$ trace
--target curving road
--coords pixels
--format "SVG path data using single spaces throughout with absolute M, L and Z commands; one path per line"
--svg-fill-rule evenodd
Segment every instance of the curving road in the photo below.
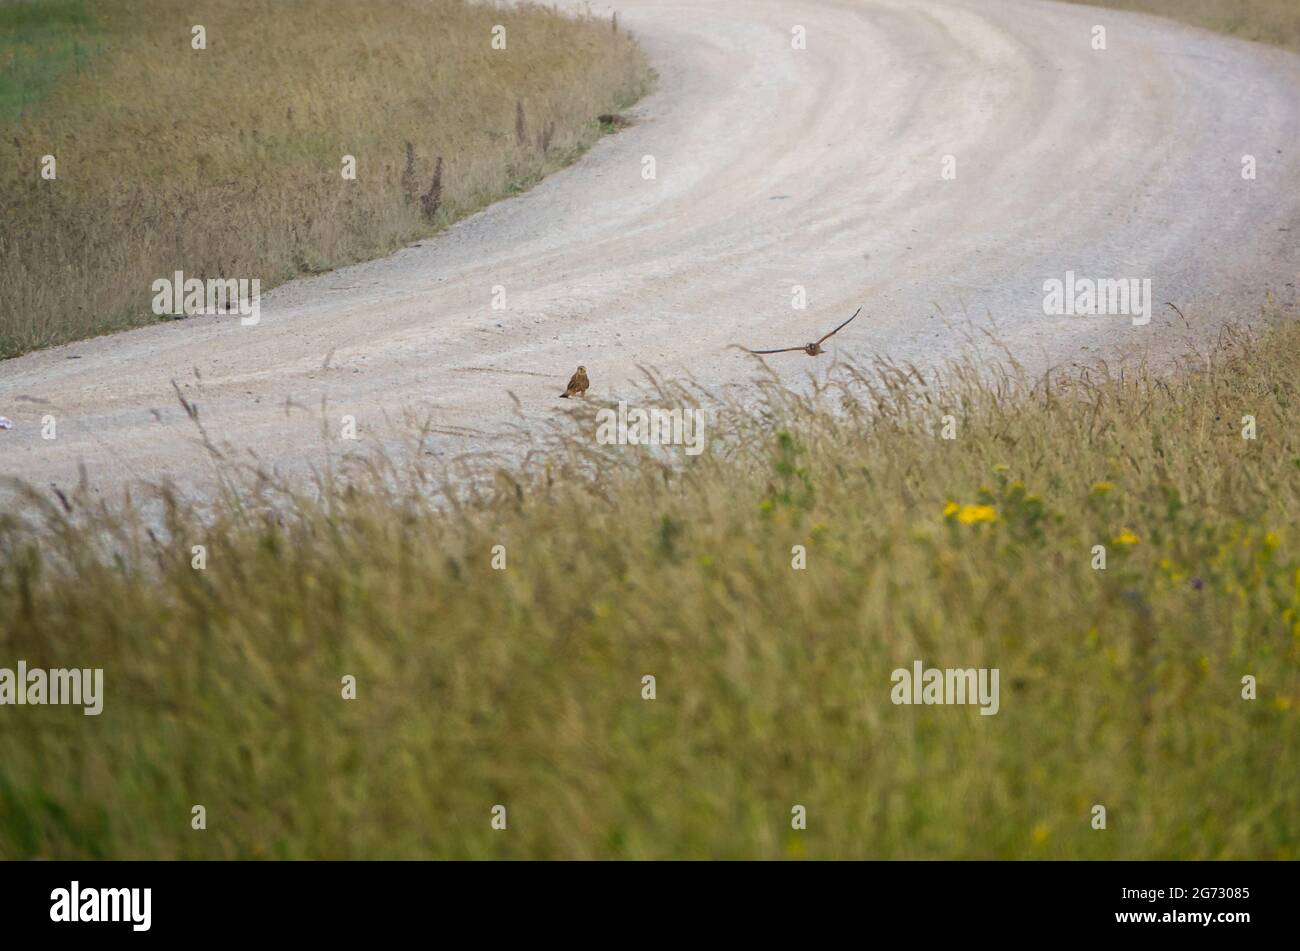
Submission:
M 170 385 L 180 381 L 212 436 L 287 470 L 304 467 L 341 447 L 322 435 L 322 399 L 329 419 L 355 415 L 363 446 L 388 439 L 406 417 L 429 415 L 437 425 L 439 453 L 483 448 L 510 422 L 536 425 L 555 416 L 562 387 L 577 363 L 586 364 L 599 398 L 633 392 L 639 363 L 717 383 L 742 382 L 755 374 L 752 359 L 728 347 L 801 345 L 864 304 L 864 315 L 832 341 L 831 350 L 861 356 L 878 351 L 931 366 L 960 352 L 968 327 L 992 320 L 1009 350 L 1032 367 L 1173 344 L 1186 329 L 1159 302 L 1176 301 L 1204 338 L 1220 320 L 1257 317 L 1267 294 L 1289 308 L 1300 263 L 1300 57 L 1142 16 L 1032 0 L 628 0 L 617 4 L 621 21 L 641 39 L 661 75 L 658 90 L 632 113 L 638 124 L 603 141 L 573 167 L 421 244 L 388 258 L 284 286 L 264 296 L 260 325 L 246 328 L 233 318 L 195 318 L 41 352 L 0 364 L 0 412 L 16 424 L 0 436 L 0 472 L 44 485 L 74 483 L 80 466 L 105 491 L 135 479 L 171 478 L 198 491 L 213 472 Z M 1158 308 L 1145 327 L 1121 317 L 1050 317 L 1043 314 L 1043 281 L 1079 276 L 1150 278 Z M 794 385 L 830 362 L 787 353 L 769 364 Z M 1107 26 L 1107 50 L 1092 50 L 1093 25 Z M 792 286 L 806 287 L 808 309 L 792 309 Z M 795 25 L 807 28 L 807 50 L 790 48 Z M 45 415 L 57 418 L 57 439 L 40 438 Z M 1257 178 L 1242 179 L 1242 156 L 1255 156 Z M 506 288 L 506 309 L 491 309 L 494 285 Z M 641 177 L 645 155 L 655 157 L 656 179 Z M 955 158 L 956 178 L 942 177 L 944 156 Z

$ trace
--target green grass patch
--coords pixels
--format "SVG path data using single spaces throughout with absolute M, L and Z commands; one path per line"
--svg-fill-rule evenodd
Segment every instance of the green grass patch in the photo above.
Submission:
M 763 384 L 761 398 L 719 403 L 673 385 L 650 397 L 657 406 L 701 405 L 711 413 L 708 451 L 667 466 L 644 449 L 596 445 L 596 403 L 575 406 L 547 456 L 445 485 L 445 472 L 379 465 L 307 489 L 243 476 L 212 511 L 163 495 L 124 507 L 36 491 L 0 518 L 0 666 L 104 667 L 104 713 L 92 718 L 69 706 L 0 708 L 0 856 L 166 858 L 1293 858 L 1300 833 L 1300 439 L 1296 431 L 1300 326 L 1291 322 L 1258 341 L 1240 339 L 1170 380 L 1133 368 L 1037 382 L 1010 376 L 984 386 L 969 371 L 939 383 L 905 366 L 843 367 L 810 396 Z M 1000 670 L 1000 712 L 982 717 L 975 707 L 894 705 L 892 671 L 928 666 Z M 207 808 L 207 831 L 189 828 L 194 804 Z M 492 830 L 491 809 L 507 806 L 508 830 Z M 791 829 L 794 806 L 807 808 L 807 830 Z M 343 677 L 356 677 L 357 699 L 343 699 Z M 1106 830 L 1092 828 L 1095 805 L 1107 809 Z M 643 699 L 644 677 L 656 677 L 656 699 Z M 206 546 L 206 568 L 194 568 L 194 545 Z
M 6 0 L 0 3 L 0 122 L 13 123 L 43 100 L 63 74 L 70 70 L 78 74 L 89 67 L 92 59 L 102 53 L 100 34 L 87 10 L 85 0 Z

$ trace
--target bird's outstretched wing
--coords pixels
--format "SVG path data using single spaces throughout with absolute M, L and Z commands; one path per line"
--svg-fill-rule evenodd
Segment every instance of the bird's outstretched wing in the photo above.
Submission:
M 817 341 L 819 346 L 836 333 L 855 319 L 861 313 L 861 307 L 852 316 Z
M 741 348 L 754 355 L 763 355 L 781 353 L 786 352 L 803 351 L 805 347 L 793 347 L 786 348 L 763 350 L 754 350 L 747 348 Z

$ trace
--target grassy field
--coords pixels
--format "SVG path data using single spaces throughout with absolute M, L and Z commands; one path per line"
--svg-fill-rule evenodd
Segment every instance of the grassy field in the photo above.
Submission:
M 25 112 L 36 107 L 63 74 L 71 69 L 79 75 L 91 59 L 103 51 L 99 35 L 86 9 L 86 0 L 45 0 L 40 4 L 3 0 L 0 4 L 0 117 L 7 125 L 18 120 Z
M 1158 376 L 1137 365 L 1040 380 L 956 368 L 940 380 L 889 363 L 841 368 L 808 396 L 766 383 L 759 396 L 726 401 L 665 384 L 653 402 L 708 410 L 706 452 L 665 461 L 645 450 L 596 444 L 596 404 L 571 406 L 546 455 L 469 482 L 461 474 L 383 466 L 299 487 L 244 473 L 202 511 L 164 492 L 122 507 L 31 490 L 28 503 L 0 513 L 0 667 L 103 667 L 103 713 L 87 718 L 78 707 L 0 706 L 0 858 L 400 858 L 899 857 L 1295 859 L 1300 828 L 1300 440 L 1300 322 L 1279 318 L 1259 337 L 1233 334 Z M 925 666 L 998 669 L 1002 688 L 996 716 L 969 706 L 894 705 L 892 671 Z M 793 807 L 806 807 L 807 829 L 792 828 Z M 191 828 L 194 806 L 206 808 L 206 829 Z M 492 828 L 495 806 L 506 807 L 507 828 Z
M 538 5 L 506 10 L 452 0 L 368 0 L 364 3 L 286 0 L 0 0 L 0 208 L 0 357 L 159 319 L 150 311 L 151 282 L 181 269 L 189 277 L 261 278 L 263 290 L 289 278 L 384 254 L 504 196 L 526 189 L 547 172 L 570 162 L 602 133 L 596 116 L 622 109 L 646 92 L 650 71 L 635 44 L 607 20 L 571 20 Z M 206 28 L 206 50 L 191 48 L 194 24 Z M 491 48 L 495 24 L 506 27 L 504 51 Z M 356 180 L 343 178 L 343 156 L 356 157 Z M 55 156 L 55 180 L 40 176 L 45 155 Z
M 594 406 L 579 406 L 549 456 L 436 508 L 426 500 L 438 473 L 388 473 L 388 491 L 359 475 L 315 493 L 253 480 L 207 517 L 171 499 L 159 520 L 33 493 L 34 530 L 0 515 L 0 655 L 6 665 L 104 667 L 104 712 L 95 718 L 69 707 L 8 707 L 0 711 L 0 857 L 716 857 L 1293 858 L 1300 833 L 1300 434 L 1300 324 L 1290 322 L 1258 341 L 1235 340 L 1169 382 L 1132 369 L 1029 385 L 1010 376 L 989 387 L 959 373 L 943 387 L 899 366 L 846 369 L 808 398 L 771 384 L 760 401 L 701 404 L 710 412 L 709 450 L 667 467 L 645 449 L 595 445 Z M 893 705 L 891 672 L 924 665 L 1000 670 L 1000 708 Z M 678 407 L 699 397 L 668 387 L 655 402 Z M 192 806 L 206 807 L 207 830 L 190 829 Z M 493 806 L 507 807 L 507 829 L 490 827 Z M 807 807 L 807 830 L 791 828 L 794 806 Z M 1091 828 L 1093 806 L 1107 808 L 1107 829 Z M 193 567 L 193 545 L 207 545 L 206 568 Z M 1254 416 L 1257 439 L 1243 439 L 1243 416 Z M 644 676 L 656 677 L 656 699 L 642 698 Z M 1245 676 L 1257 679 L 1257 699 L 1243 699 Z M 356 677 L 356 699 L 343 698 L 343 677 Z
M 1300 52 L 1300 4 L 1293 0 L 1072 0 L 1072 2 L 1085 2 L 1089 5 L 1134 10 L 1166 17 L 1250 40 L 1275 44 Z

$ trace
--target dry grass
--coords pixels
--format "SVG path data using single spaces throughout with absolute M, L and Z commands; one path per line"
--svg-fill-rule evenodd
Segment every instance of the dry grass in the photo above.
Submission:
M 1171 376 L 1102 367 L 1080 377 L 1033 380 L 960 368 L 943 381 L 888 363 L 842 368 L 805 396 L 765 381 L 757 398 L 715 399 L 688 386 L 660 386 L 655 403 L 709 409 L 709 450 L 668 464 L 644 450 L 594 445 L 594 406 L 574 406 L 546 451 L 480 479 L 383 463 L 304 488 L 245 472 L 214 505 L 198 509 L 165 491 L 123 506 L 29 490 L 27 506 L 0 514 L 0 665 L 105 667 L 106 707 L 98 719 L 66 707 L 5 707 L 0 718 L 0 857 L 710 857 L 1295 858 L 1300 834 L 1300 441 L 1294 425 L 1300 393 L 1300 326 L 1292 321 L 1255 338 L 1230 336 Z M 939 667 L 998 667 L 1002 676 L 1001 711 L 892 705 L 890 673 L 917 660 Z M 951 505 L 980 507 L 989 519 L 965 524 Z M 509 829 L 492 831 L 490 809 L 507 805 Z M 208 808 L 207 831 L 190 829 L 192 805 Z M 808 829 L 791 829 L 792 805 L 808 807 Z M 1092 805 L 1107 806 L 1107 830 L 1090 827 Z M 357 677 L 358 699 L 341 699 L 340 678 Z M 1258 700 L 1242 699 L 1244 675 L 1258 678 Z M 644 675 L 657 677 L 657 700 L 641 699 Z M 193 545 L 208 546 L 208 567 L 192 568 Z M 938 438 L 943 415 L 955 417 L 956 439 Z M 1107 570 L 1093 570 L 1094 545 L 1108 547 Z M 807 569 L 792 569 L 792 546 L 806 546 Z M 506 569 L 492 570 L 493 545 L 506 546 Z M 1258 439 L 1242 439 L 1243 416 L 1255 417 Z
M 150 283 L 179 269 L 194 277 L 262 278 L 263 290 L 283 280 L 389 252 L 500 197 L 520 191 L 581 153 L 603 132 L 596 116 L 617 111 L 642 95 L 650 79 L 646 63 L 632 41 L 606 21 L 569 19 L 538 6 L 498 9 L 451 0 L 370 0 L 358 4 L 313 0 L 101 0 L 55 23 L 25 20 L 35 50 L 49 49 L 50 62 L 72 62 L 66 48 L 97 48 L 41 85 L 51 87 L 0 140 L 0 198 L 5 224 L 0 236 L 0 357 L 152 320 Z M 58 159 L 56 182 L 39 178 L 39 160 L 48 153 Z M 499 22 L 507 27 L 507 50 L 491 50 L 491 28 Z M 190 49 L 191 25 L 206 26 L 208 50 Z M 346 182 L 341 173 L 345 153 L 357 158 L 358 180 Z M 443 161 L 440 194 L 430 196 L 437 160 Z
M 81 498 L 31 494 L 32 529 L 0 514 L 0 657 L 9 665 L 105 667 L 105 709 L 98 719 L 66 707 L 6 707 L 0 717 L 0 857 L 707 857 L 1294 858 L 1300 829 L 1300 445 L 1294 425 L 1300 391 L 1300 326 L 1292 322 L 1259 341 L 1232 340 L 1170 381 L 1133 368 L 1041 382 L 1006 375 L 985 386 L 969 369 L 943 385 L 898 365 L 843 369 L 807 397 L 764 383 L 761 397 L 719 403 L 687 387 L 663 386 L 658 405 L 703 404 L 711 414 L 709 450 L 667 466 L 645 449 L 596 446 L 591 406 L 578 406 L 547 455 L 452 489 L 438 471 L 379 469 L 305 490 L 254 477 L 205 514 L 166 495 L 159 518 Z M 893 706 L 890 673 L 917 660 L 939 667 L 998 667 L 1001 712 L 982 718 L 973 707 Z M 948 503 L 988 506 L 993 520 L 964 525 Z M 508 806 L 508 830 L 490 829 L 493 805 Z M 208 830 L 190 830 L 192 805 L 207 807 Z M 793 805 L 808 807 L 807 831 L 791 830 Z M 1090 827 L 1092 805 L 1108 808 L 1107 830 Z M 957 439 L 938 438 L 943 414 L 955 416 Z M 341 677 L 357 677 L 358 699 L 341 699 Z M 193 545 L 208 545 L 207 569 L 192 568 Z M 657 677 L 657 700 L 642 700 L 642 676 Z M 1258 678 L 1258 700 L 1242 699 L 1244 675 Z M 807 546 L 807 569 L 792 569 L 792 546 Z M 1093 570 L 1095 544 L 1108 547 L 1107 570 Z M 1258 439 L 1241 438 L 1245 414 L 1257 418 Z M 492 546 L 505 545 L 506 569 L 492 570 Z
M 1134 10 L 1167 17 L 1245 39 L 1279 45 L 1300 53 L 1300 4 L 1294 0 L 1085 0 L 1089 5 Z

